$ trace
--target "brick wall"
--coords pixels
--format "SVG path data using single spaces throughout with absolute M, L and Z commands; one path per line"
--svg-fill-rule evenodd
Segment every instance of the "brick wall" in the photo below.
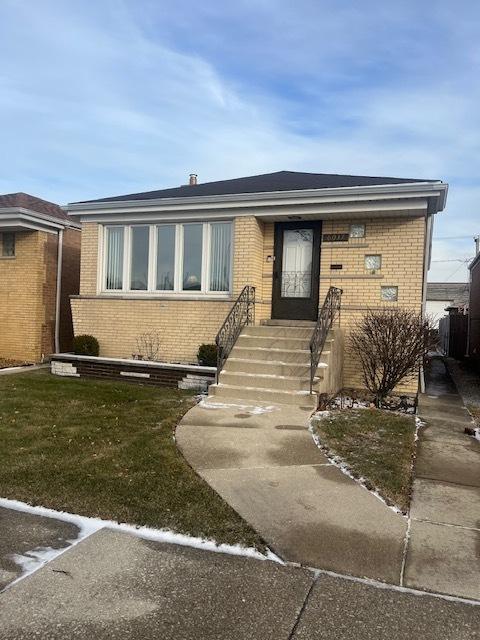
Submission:
M 0 357 L 32 361 L 39 361 L 42 351 L 42 331 L 44 323 L 44 316 L 42 307 L 43 293 L 43 253 L 45 241 L 45 234 L 39 232 L 25 231 L 16 234 L 16 255 L 12 258 L 0 258 Z
M 0 258 L 0 357 L 37 362 L 54 352 L 58 235 L 49 233 L 33 231 L 16 232 L 16 255 L 12 258 Z M 67 274 L 67 283 L 75 280 L 78 288 L 78 272 L 79 254 L 70 255 L 71 244 L 79 241 L 80 232 L 76 231 L 66 231 L 67 243 L 63 250 Z M 64 320 L 64 332 L 68 333 L 68 318 L 68 314 Z M 76 271 L 70 268 L 76 264 Z M 68 310 L 68 304 L 66 300 L 64 305 Z M 70 237 L 69 233 L 76 234 Z
M 232 303 L 227 301 L 164 299 L 114 299 L 95 296 L 97 287 L 98 229 L 96 223 L 88 223 L 83 226 L 82 241 L 81 294 L 87 296 L 72 299 L 75 333 L 91 333 L 99 339 L 102 355 L 129 357 L 136 351 L 135 338 L 140 332 L 155 329 L 161 334 L 162 358 L 169 361 L 188 362 L 194 361 L 199 343 L 212 341 Z M 395 218 L 354 220 L 366 224 L 366 237 L 343 243 L 322 243 L 321 255 L 320 304 L 330 285 L 343 288 L 342 325 L 346 329 L 347 339 L 349 330 L 368 308 L 400 306 L 420 310 L 422 301 L 423 261 L 425 230 L 425 218 Z M 254 284 L 257 293 L 256 322 L 270 317 L 273 276 L 273 262 L 266 259 L 274 254 L 274 223 L 263 223 L 252 215 L 235 219 L 235 242 L 233 258 L 233 290 L 235 298 L 245 284 Z M 349 355 L 345 362 L 344 381 L 345 386 L 361 386 L 358 363 Z M 374 275 L 365 272 L 364 257 L 371 254 L 382 254 L 382 269 Z M 323 233 L 348 233 L 351 220 L 323 223 Z M 398 303 L 386 303 L 381 300 L 381 285 L 398 286 Z M 418 383 L 414 380 L 405 386 L 404 390 L 415 391 Z M 342 270 L 331 270 L 330 264 L 342 264 Z

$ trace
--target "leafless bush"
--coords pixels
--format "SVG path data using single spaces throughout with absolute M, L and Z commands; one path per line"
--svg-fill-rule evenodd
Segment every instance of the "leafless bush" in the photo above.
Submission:
M 157 360 L 160 352 L 160 337 L 157 331 L 149 331 L 141 334 L 136 338 L 136 342 L 138 354 L 142 359 L 154 361 Z
M 429 319 L 414 311 L 396 308 L 390 310 L 368 311 L 352 331 L 349 341 L 350 351 L 359 358 L 362 368 L 363 380 L 367 389 L 374 394 L 376 407 L 380 407 L 384 398 L 403 380 L 413 377 L 427 352 L 432 346 L 432 333 Z

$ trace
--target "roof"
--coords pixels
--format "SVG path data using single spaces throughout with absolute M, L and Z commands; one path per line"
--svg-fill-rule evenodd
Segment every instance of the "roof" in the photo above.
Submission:
M 0 208 L 21 208 L 60 219 L 64 221 L 69 220 L 68 216 L 59 205 L 22 192 L 15 193 L 0 195 Z
M 461 304 L 468 302 L 469 294 L 469 283 L 438 283 L 427 283 L 427 301 L 449 301 Z
M 271 173 L 191 185 L 186 185 L 165 189 L 130 194 L 80 202 L 74 204 L 157 199 L 166 198 L 177 198 L 201 196 L 227 195 L 253 193 L 266 193 L 270 192 L 353 187 L 384 185 L 423 182 L 442 182 L 438 180 L 427 180 L 403 178 L 361 176 L 283 171 Z

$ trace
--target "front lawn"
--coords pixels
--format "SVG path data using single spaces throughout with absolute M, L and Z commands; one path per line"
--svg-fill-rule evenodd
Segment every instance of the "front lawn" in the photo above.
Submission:
M 322 417 L 312 419 L 312 426 L 320 441 L 328 450 L 342 458 L 356 476 L 362 476 L 372 487 L 376 487 L 384 498 L 404 512 L 408 511 L 411 489 L 411 468 L 415 445 L 415 423 L 414 418 L 376 409 L 349 409 L 328 412 Z
M 243 544 L 263 548 L 260 538 L 189 466 L 176 448 L 173 437 L 175 427 L 181 417 L 193 404 L 192 393 L 173 389 L 145 387 L 124 383 L 59 378 L 43 371 L 0 377 L 0 496 L 65 511 L 135 524 L 170 529 L 178 532 L 214 539 L 219 542 Z

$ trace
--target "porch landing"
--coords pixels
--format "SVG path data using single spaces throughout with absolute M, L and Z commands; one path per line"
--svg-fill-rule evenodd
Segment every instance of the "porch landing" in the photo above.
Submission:
M 285 560 L 312 567 L 374 579 L 398 585 L 401 579 L 407 520 L 390 509 L 382 502 L 331 464 L 315 445 L 307 429 L 311 409 L 290 405 L 277 405 L 258 402 L 253 406 L 234 399 L 211 397 L 190 410 L 177 428 L 176 437 L 178 446 L 194 469 L 241 515 L 260 533 L 270 547 Z

